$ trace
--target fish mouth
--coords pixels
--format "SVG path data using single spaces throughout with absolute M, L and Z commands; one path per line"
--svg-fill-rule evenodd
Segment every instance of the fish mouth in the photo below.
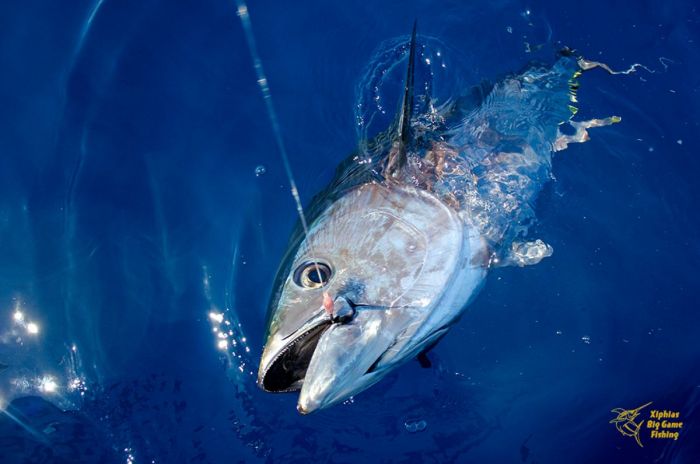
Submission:
M 276 393 L 297 391 L 301 389 L 309 364 L 322 335 L 331 325 L 331 321 L 324 321 L 304 332 L 283 347 L 281 351 L 275 356 L 257 383 L 264 391 Z

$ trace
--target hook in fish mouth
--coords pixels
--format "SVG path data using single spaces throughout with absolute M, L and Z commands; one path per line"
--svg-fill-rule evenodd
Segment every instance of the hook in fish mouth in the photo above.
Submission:
M 285 343 L 278 353 L 274 356 L 258 380 L 258 384 L 264 391 L 281 393 L 297 391 L 302 388 L 308 369 L 321 337 L 331 326 L 351 324 L 358 312 L 384 310 L 392 309 L 392 307 L 367 304 L 354 302 L 346 296 L 337 296 L 328 308 L 321 307 L 300 329 L 301 334 Z M 371 373 L 381 357 L 370 366 L 367 373 Z M 290 333 L 289 338 L 294 335 Z
M 321 335 L 331 326 L 332 322 L 328 320 L 324 320 L 303 333 L 294 339 L 283 348 L 272 361 L 258 383 L 261 388 L 268 392 L 290 392 L 300 390 L 308 367 Z
M 263 390 L 270 392 L 290 392 L 300 390 L 313 355 L 320 339 L 324 332 L 334 324 L 346 324 L 351 322 L 355 315 L 357 309 L 379 309 L 380 307 L 365 305 L 357 305 L 347 298 L 340 296 L 331 304 L 331 314 L 324 315 L 323 313 L 315 315 L 306 323 L 312 323 L 316 318 L 318 322 L 285 345 L 273 359 L 261 377 L 258 383 Z

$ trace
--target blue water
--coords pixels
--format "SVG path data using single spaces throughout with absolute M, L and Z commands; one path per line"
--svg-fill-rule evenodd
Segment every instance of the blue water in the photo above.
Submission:
M 458 324 L 430 354 L 432 369 L 411 362 L 347 403 L 304 417 L 295 412 L 296 395 L 266 395 L 254 385 L 272 279 L 297 216 L 233 1 L 49 1 L 3 3 L 0 24 L 0 361 L 0 462 L 382 462 L 643 462 L 692 463 L 700 461 L 700 375 L 698 246 L 700 79 L 700 19 L 694 2 L 440 2 L 252 2 L 249 10 L 295 176 L 303 201 L 325 186 L 337 164 L 357 147 L 356 108 L 365 98 L 359 82 L 381 42 L 406 36 L 415 17 L 422 36 L 442 42 L 449 65 L 438 90 L 465 88 L 523 69 L 532 59 L 553 60 L 553 51 L 565 44 L 620 71 L 637 62 L 646 66 L 624 76 L 593 70 L 582 77 L 578 118 L 621 115 L 622 123 L 591 131 L 592 139 L 554 156 L 553 177 L 537 201 L 535 235 L 554 247 L 554 254 L 536 266 L 499 268 L 489 274 L 486 287 Z M 680 411 L 684 425 L 678 440 L 646 440 L 643 449 L 609 423 L 612 408 L 633 408 L 650 401 L 660 408 Z

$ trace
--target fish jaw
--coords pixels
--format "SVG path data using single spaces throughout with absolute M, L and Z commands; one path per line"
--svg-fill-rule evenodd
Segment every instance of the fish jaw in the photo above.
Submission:
M 373 367 L 377 361 L 395 341 L 400 328 L 393 317 L 391 308 L 385 312 L 375 311 L 359 311 L 354 320 L 346 324 L 333 324 L 321 335 L 308 368 L 299 397 L 297 408 L 300 413 L 305 414 L 334 405 L 361 391 L 365 390 L 382 378 L 387 372 L 374 372 Z
M 321 310 L 292 334 L 283 337 L 278 333 L 273 334 L 269 337 L 264 349 L 259 367 L 257 383 L 260 388 L 268 392 L 288 392 L 300 390 L 309 361 L 323 332 L 328 329 L 331 323 L 330 318 Z

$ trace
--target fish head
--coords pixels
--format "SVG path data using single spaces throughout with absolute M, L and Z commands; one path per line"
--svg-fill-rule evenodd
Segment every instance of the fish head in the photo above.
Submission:
M 403 186 L 367 183 L 352 190 L 330 205 L 311 225 L 308 235 L 299 245 L 279 282 L 271 302 L 267 339 L 259 370 L 258 385 L 266 391 L 279 392 L 301 390 L 298 405 L 299 412 L 306 413 L 341 402 L 377 382 L 394 366 L 418 353 L 420 349 L 444 332 L 467 299 L 464 295 L 474 293 L 478 283 L 470 288 L 453 281 L 465 269 L 474 269 L 464 254 L 470 243 L 465 237 L 464 226 L 455 212 L 424 191 Z M 336 315 L 337 311 L 344 312 L 343 318 Z

